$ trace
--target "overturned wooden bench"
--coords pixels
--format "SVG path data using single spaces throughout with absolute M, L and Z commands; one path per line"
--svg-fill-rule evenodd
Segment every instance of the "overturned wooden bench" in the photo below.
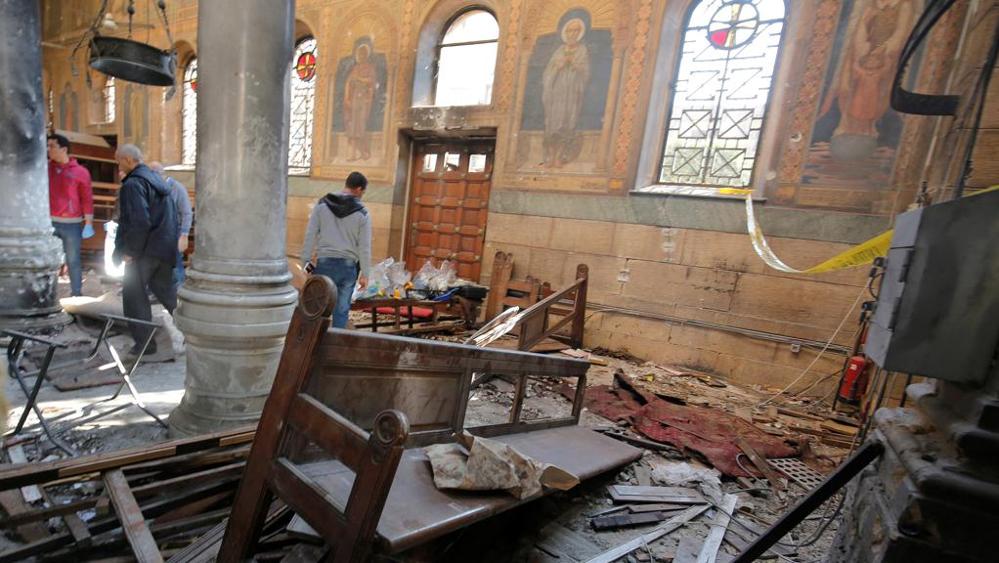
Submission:
M 306 283 L 290 326 L 274 385 L 266 403 L 219 554 L 219 561 L 241 561 L 253 554 L 267 510 L 275 496 L 287 503 L 331 545 L 330 562 L 364 561 L 374 552 L 396 554 L 526 502 L 503 492 L 468 493 L 437 490 L 423 445 L 452 441 L 461 430 L 496 439 L 541 462 L 555 464 L 584 480 L 639 458 L 641 451 L 578 425 L 583 399 L 588 363 L 572 359 L 327 328 L 336 290 L 324 277 L 313 277 Z M 508 421 L 480 426 L 465 425 L 470 383 L 477 374 L 503 375 L 518 382 Z M 568 381 L 577 384 L 573 405 L 557 418 L 526 420 L 522 416 L 529 379 Z

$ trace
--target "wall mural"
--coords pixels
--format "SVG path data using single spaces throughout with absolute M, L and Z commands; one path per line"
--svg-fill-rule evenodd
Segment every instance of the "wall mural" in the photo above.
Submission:
M 75 131 L 80 131 L 79 108 L 79 96 L 68 81 L 64 87 L 63 91 L 59 98 L 59 128 L 64 130 Z
M 538 36 L 529 58 L 520 124 L 517 165 L 518 169 L 563 170 L 574 172 L 590 171 L 600 148 L 598 140 L 604 127 L 604 116 L 614 59 L 611 29 L 593 27 L 590 11 L 576 7 L 562 14 L 554 31 Z
M 363 161 L 372 159 L 371 142 L 372 134 L 381 131 L 384 123 L 387 81 L 387 63 L 385 54 L 377 51 L 371 38 L 365 35 L 355 41 L 352 54 L 341 58 L 338 63 L 334 81 L 333 132 L 343 133 L 346 140 L 346 150 L 339 155 L 348 162 Z
M 331 30 L 330 60 L 337 63 L 325 66 L 325 126 L 317 121 L 317 127 L 327 127 L 317 173 L 326 177 L 342 177 L 353 170 L 362 170 L 371 178 L 377 180 L 390 177 L 394 166 L 389 166 L 389 155 L 396 147 L 396 139 L 386 131 L 392 122 L 388 117 L 393 81 L 389 60 L 396 60 L 398 49 L 398 31 L 395 23 L 388 14 L 373 8 L 359 10 L 354 18 L 346 21 L 338 28 Z
M 124 93 L 123 120 L 123 127 L 122 132 L 124 141 L 137 144 L 143 149 L 150 149 L 141 145 L 148 140 L 149 126 L 148 92 L 146 87 L 138 85 L 127 83 Z
M 890 189 L 894 162 L 903 128 L 903 118 L 889 107 L 890 92 L 899 54 L 922 8 L 923 0 L 844 0 L 831 58 L 827 71 L 821 105 L 814 126 L 801 184 L 828 187 L 857 187 L 871 189 Z M 920 63 L 917 59 L 910 67 L 907 78 L 911 81 L 916 75 Z

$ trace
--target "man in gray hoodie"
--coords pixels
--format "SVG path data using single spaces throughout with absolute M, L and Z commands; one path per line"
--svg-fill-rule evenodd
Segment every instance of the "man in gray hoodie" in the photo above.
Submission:
M 360 201 L 367 187 L 367 180 L 363 174 L 356 171 L 350 173 L 345 182 L 345 189 L 339 194 L 328 193 L 313 207 L 306 231 L 301 258 L 307 269 L 315 254 L 316 260 L 312 274 L 328 276 L 337 288 L 337 299 L 332 318 L 334 328 L 346 328 L 352 296 L 355 284 L 362 288 L 366 287 L 371 255 L 371 222 L 369 214 Z

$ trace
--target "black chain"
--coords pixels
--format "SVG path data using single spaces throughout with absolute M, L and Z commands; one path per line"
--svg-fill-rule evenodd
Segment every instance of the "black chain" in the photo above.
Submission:
M 131 39 L 132 37 L 132 29 L 133 19 L 135 12 L 134 0 L 129 0 L 129 4 L 127 9 L 128 15 L 128 38 Z

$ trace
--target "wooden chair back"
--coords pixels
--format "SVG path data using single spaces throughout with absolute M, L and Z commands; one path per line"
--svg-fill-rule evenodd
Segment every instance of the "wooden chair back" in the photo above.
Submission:
M 571 345 L 578 348 L 582 346 L 585 321 L 588 280 L 588 265 L 578 264 L 575 282 L 562 290 L 552 293 L 525 311 L 517 325 L 518 339 L 518 350 L 531 350 L 536 344 L 549 337 L 565 340 Z M 567 335 L 560 333 L 566 327 L 570 328 Z
M 307 393 L 305 387 L 322 336 L 328 327 L 336 290 L 326 277 L 314 276 L 306 284 L 290 325 L 275 381 L 267 400 L 227 527 L 218 561 L 242 561 L 248 558 L 258 538 L 274 493 L 310 522 L 326 538 L 337 538 L 328 559 L 335 562 L 364 561 L 370 552 L 376 526 L 398 464 L 408 432 L 408 422 L 404 414 L 390 410 L 379 414 L 373 422 L 373 431 L 366 432 Z M 314 444 L 352 470 L 355 476 L 349 499 L 342 511 L 328 510 L 329 501 L 293 461 L 306 443 Z

